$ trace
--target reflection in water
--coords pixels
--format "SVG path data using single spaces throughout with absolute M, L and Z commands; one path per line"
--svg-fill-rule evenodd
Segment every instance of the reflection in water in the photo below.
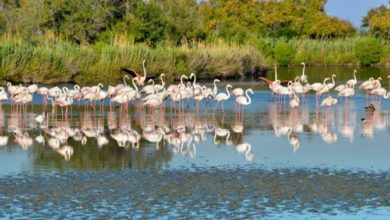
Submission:
M 244 117 L 242 113 L 229 108 L 224 111 L 204 111 L 182 108 L 171 111 L 167 108 L 163 107 L 154 111 L 144 111 L 137 107 L 124 111 L 82 111 L 73 109 L 71 115 L 65 117 L 61 114 L 49 113 L 38 123 L 36 119 L 40 114 L 18 111 L 14 109 L 0 108 L 0 145 L 7 149 L 16 145 L 24 149 L 28 149 L 30 157 L 34 158 L 34 167 L 38 169 L 59 169 L 70 168 L 84 169 L 107 168 L 113 169 L 159 167 L 168 167 L 174 156 L 180 156 L 184 158 L 195 159 L 205 151 L 205 146 L 214 146 L 218 149 L 232 149 L 241 161 L 254 161 L 255 154 L 260 154 L 255 150 L 263 144 L 258 141 L 263 139 L 250 137 L 254 132 L 272 130 L 275 137 L 281 137 L 294 153 L 300 151 L 306 146 L 317 141 L 333 145 L 342 139 L 354 144 L 356 136 L 374 138 L 375 131 L 379 131 L 389 127 L 389 112 L 382 112 L 381 101 L 373 102 L 377 110 L 373 112 L 362 112 L 360 118 L 354 99 L 347 105 L 342 102 L 331 108 L 323 108 L 319 110 L 310 105 L 310 100 L 303 100 L 299 108 L 290 109 L 287 103 L 282 103 L 278 101 L 267 101 L 267 105 L 259 110 L 253 111 L 256 106 L 249 108 Z M 260 124 L 253 123 L 259 113 Z
M 219 112 L 201 113 L 181 110 L 167 113 L 163 107 L 160 111 L 150 112 L 135 111 L 126 113 L 111 111 L 103 114 L 89 111 L 81 111 L 65 117 L 60 114 L 48 113 L 40 123 L 36 123 L 37 114 L 18 111 L 10 111 L 8 121 L 5 120 L 4 112 L 0 111 L 2 136 L 0 136 L 0 145 L 4 146 L 8 144 L 10 138 L 25 150 L 33 146 L 33 155 L 36 159 L 37 164 L 46 163 L 52 160 L 55 164 L 59 163 L 58 156 L 69 163 L 60 166 L 73 166 L 89 168 L 96 167 L 99 160 L 117 163 L 112 159 L 107 158 L 111 155 L 116 158 L 121 157 L 123 167 L 134 165 L 130 164 L 137 161 L 138 155 L 140 160 L 149 160 L 144 157 L 155 156 L 149 159 L 152 167 L 170 160 L 172 153 L 195 159 L 197 152 L 197 145 L 208 140 L 207 135 L 214 135 L 214 145 L 225 144 L 229 146 L 233 144 L 233 133 L 238 134 L 236 144 L 243 138 L 244 128 L 242 114 L 236 113 L 234 121 L 230 126 L 225 124 L 225 114 L 217 118 Z M 253 157 L 250 143 L 246 142 L 236 145 L 237 153 L 245 153 L 246 160 L 251 161 Z M 147 146 L 154 145 L 154 151 Z M 93 162 L 95 157 L 100 159 Z M 106 154 L 106 150 L 112 152 Z
M 285 105 L 275 101 L 270 103 L 268 108 L 269 122 L 272 126 L 276 137 L 287 136 L 288 141 L 292 146 L 294 152 L 298 150 L 301 144 L 300 137 L 299 137 L 301 133 L 306 132 L 318 134 L 325 143 L 330 144 L 336 143 L 338 140 L 338 136 L 337 131 L 343 137 L 348 139 L 350 143 L 354 143 L 355 134 L 358 120 L 356 111 L 351 111 L 351 108 L 355 108 L 354 103 L 350 103 L 349 106 L 339 105 L 334 110 L 328 109 L 324 109 L 321 111 L 310 112 L 308 104 L 301 106 L 299 110 L 295 109 L 288 109 Z M 389 123 L 390 115 L 381 111 L 381 102 L 373 102 L 377 109 L 375 112 L 366 112 L 361 124 L 361 136 L 372 138 L 375 130 L 383 130 L 390 125 Z

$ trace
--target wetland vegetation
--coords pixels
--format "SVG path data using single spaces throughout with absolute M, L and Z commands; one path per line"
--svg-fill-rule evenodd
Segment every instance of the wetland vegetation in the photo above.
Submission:
M 138 1 L 121 0 L 107 1 L 103 0 L 93 1 L 60 0 L 14 1 L 2 0 L 0 4 L 0 78 L 4 81 L 23 83 L 37 82 L 42 83 L 60 83 L 73 82 L 87 84 L 100 82 L 107 83 L 118 82 L 124 73 L 119 70 L 123 66 L 130 67 L 141 72 L 143 59 L 147 59 L 147 70 L 151 75 L 168 74 L 168 80 L 175 80 L 182 74 L 196 73 L 201 78 L 228 77 L 237 77 L 262 73 L 275 63 L 283 65 L 296 65 L 304 61 L 310 65 L 357 65 L 390 64 L 389 28 L 386 22 L 390 16 L 390 10 L 384 6 L 370 10 L 361 25 L 367 29 L 359 31 L 348 22 L 328 15 L 324 10 L 325 0 L 304 0 L 297 2 L 292 0 L 278 1 L 225 1 L 215 0 L 198 2 L 194 0 Z

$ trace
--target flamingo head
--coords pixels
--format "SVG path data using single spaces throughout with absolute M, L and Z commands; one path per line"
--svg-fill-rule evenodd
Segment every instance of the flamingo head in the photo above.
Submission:
M 301 62 L 301 65 L 305 66 L 305 63 L 303 62 Z
M 247 93 L 251 93 L 252 96 L 254 94 L 254 92 L 250 87 L 247 91 L 249 92 Z
M 382 79 L 383 78 L 379 77 L 376 79 L 381 81 Z
M 226 88 L 227 87 L 228 88 L 232 88 L 232 85 L 231 84 L 227 84 Z
M 214 81 L 215 83 L 219 83 L 221 81 L 219 79 L 215 79 Z M 390 79 L 390 74 L 389 77 Z

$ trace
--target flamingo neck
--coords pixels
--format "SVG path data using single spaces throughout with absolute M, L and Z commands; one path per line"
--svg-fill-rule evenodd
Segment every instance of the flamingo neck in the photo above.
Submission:
M 123 76 L 123 81 L 125 86 L 127 87 L 126 78 L 126 76 Z
M 194 78 L 193 86 L 194 85 L 195 86 L 196 85 L 196 81 L 197 79 L 195 74 L 193 74 Z
M 275 81 L 279 80 L 278 79 L 277 74 L 277 67 L 275 65 Z
M 230 87 L 226 86 L 226 90 L 228 98 L 229 100 L 230 96 L 230 93 L 228 88 Z
M 160 78 L 162 85 L 163 88 L 165 85 L 165 81 L 163 79 L 163 75 L 160 75 Z
M 216 81 L 214 81 L 214 86 L 213 91 L 214 95 L 217 93 L 218 89 L 216 83 Z
M 138 87 L 135 82 L 135 77 L 132 81 L 132 83 L 136 91 L 138 97 L 139 93 Z
M 326 81 L 330 79 L 324 79 L 323 84 L 324 85 L 326 85 Z
M 144 76 L 142 77 L 146 78 L 146 73 L 145 62 L 144 60 L 142 65 L 143 65 Z
M 303 65 L 303 69 L 302 76 L 305 76 L 305 69 L 306 67 L 304 63 Z
M 246 91 L 246 96 L 248 100 L 247 102 L 248 106 L 251 102 L 251 97 L 249 95 L 249 90 Z

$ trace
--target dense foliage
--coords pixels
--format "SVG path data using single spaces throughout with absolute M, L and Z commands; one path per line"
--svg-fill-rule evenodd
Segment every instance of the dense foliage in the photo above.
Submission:
M 363 20 L 363 26 L 365 27 L 369 27 L 369 32 L 376 37 L 380 37 L 386 39 L 386 40 L 390 40 L 390 8 L 386 8 L 385 6 L 380 6 L 382 7 L 375 8 L 370 10 Z
M 382 54 L 382 46 L 380 42 L 376 39 L 372 38 L 365 38 L 356 43 L 355 50 L 356 55 L 359 59 L 362 64 L 365 65 L 374 64 L 380 62 L 380 61 Z
M 18 82 L 41 82 L 52 83 L 76 81 L 80 83 L 105 82 L 119 81 L 121 77 L 120 67 L 127 66 L 140 70 L 142 59 L 148 60 L 147 70 L 152 74 L 166 73 L 171 80 L 184 73 L 196 72 L 202 78 L 221 76 L 232 77 L 260 72 L 268 65 L 276 63 L 285 65 L 298 64 L 304 61 L 309 64 L 355 64 L 390 63 L 390 47 L 388 43 L 390 36 L 390 9 L 383 6 L 370 11 L 363 21 L 370 35 L 379 40 L 368 40 L 358 35 L 350 23 L 326 14 L 324 7 L 326 0 L 228 0 L 98 0 L 0 0 L 0 79 Z M 380 53 L 374 48 L 381 47 Z
M 290 64 L 290 63 L 293 58 L 295 54 L 294 47 L 286 42 L 278 42 L 275 47 L 274 50 L 274 57 L 278 64 L 285 65 Z
M 325 0 L 286 0 L 282 1 L 224 0 L 197 1 L 195 0 L 86 0 L 4 0 L 0 4 L 0 33 L 10 36 L 18 35 L 26 38 L 42 35 L 56 39 L 68 40 L 78 44 L 91 43 L 99 41 L 109 41 L 117 35 L 124 35 L 136 42 L 145 42 L 152 46 L 161 41 L 167 41 L 178 44 L 183 40 L 201 40 L 221 38 L 241 43 L 247 40 L 265 36 L 280 37 L 287 37 L 306 36 L 312 38 L 328 38 L 349 36 L 355 32 L 354 28 L 347 22 L 327 15 L 324 11 Z

